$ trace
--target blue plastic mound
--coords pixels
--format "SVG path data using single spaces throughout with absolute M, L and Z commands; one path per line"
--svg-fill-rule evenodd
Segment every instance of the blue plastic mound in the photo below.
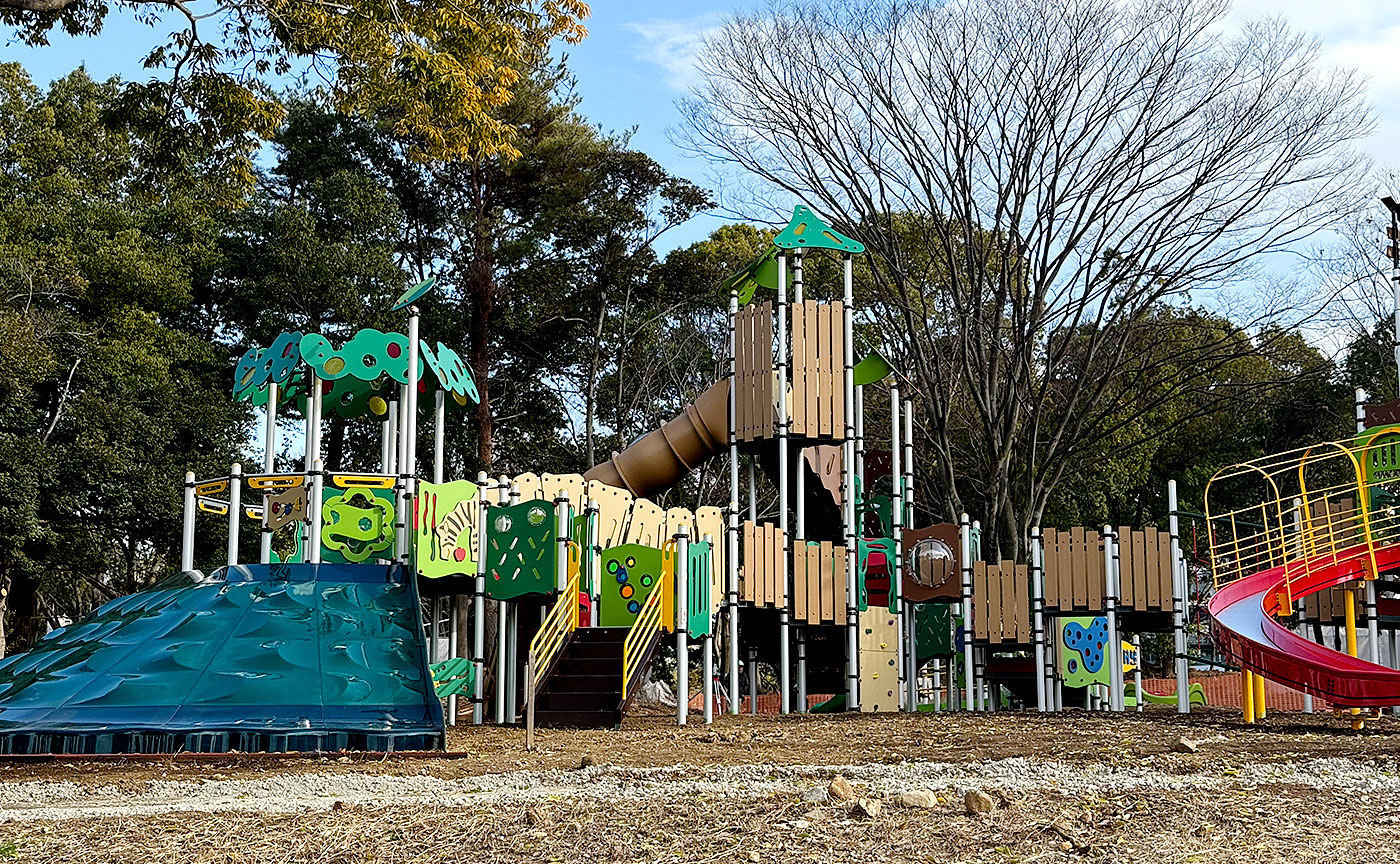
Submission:
M 206 577 L 185 572 L 151 589 L 110 602 L 74 624 L 51 632 L 29 651 L 0 661 L 0 753 L 62 753 L 253 752 L 434 749 L 443 746 L 443 714 L 428 671 L 419 599 L 412 576 L 398 565 L 291 564 L 226 566 Z

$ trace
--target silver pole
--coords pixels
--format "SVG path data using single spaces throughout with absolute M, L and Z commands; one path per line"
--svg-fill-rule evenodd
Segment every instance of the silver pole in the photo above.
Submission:
M 791 712 L 792 687 L 790 654 L 791 648 L 791 603 L 793 594 L 791 572 L 789 477 L 788 351 L 788 303 L 786 281 L 786 255 L 778 255 L 777 349 L 778 397 L 777 439 L 778 477 L 778 522 L 781 542 L 780 571 L 783 597 L 779 612 L 779 645 L 780 713 L 785 715 Z
M 968 514 L 962 513 L 960 519 L 960 527 L 962 562 L 962 601 L 961 605 L 964 633 L 964 640 L 965 710 L 975 711 L 974 669 L 972 587 L 973 557 L 971 531 Z
M 729 332 L 729 378 L 730 384 L 728 398 L 729 497 L 726 527 L 726 553 L 725 557 L 726 579 L 726 608 L 725 612 L 729 714 L 739 714 L 740 673 L 738 599 L 740 467 L 736 425 L 737 419 L 737 330 L 738 296 L 736 286 L 731 287 L 728 310 Z
M 478 571 L 474 582 L 472 602 L 473 648 L 474 681 L 473 686 L 473 723 L 480 726 L 484 721 L 485 629 L 485 601 L 486 589 L 485 576 L 488 565 L 487 527 L 490 504 L 488 493 L 491 489 L 491 480 L 482 472 L 477 476 L 478 492 L 478 547 L 477 551 Z
M 397 472 L 396 455 L 397 426 L 399 415 L 399 403 L 397 399 L 389 400 L 386 416 L 382 423 L 381 458 L 382 474 L 393 474 Z
M 796 470 L 794 481 L 795 508 L 794 541 L 805 553 L 806 533 L 805 514 L 806 476 L 805 448 L 799 446 L 797 451 Z M 806 678 L 807 674 L 806 655 L 806 621 L 797 625 L 796 639 L 797 643 L 797 683 L 798 697 L 796 709 L 798 713 L 808 714 Z M 793 271 L 794 302 L 801 308 L 805 301 L 804 270 L 804 250 L 799 248 L 794 252 Z M 793 357 L 794 365 L 805 362 L 805 358 Z M 789 432 L 792 423 L 789 418 Z M 804 436 L 811 433 L 804 430 Z
M 895 600 L 895 612 L 899 627 L 897 635 L 897 655 L 898 677 L 903 686 L 902 702 L 906 711 L 917 711 L 917 682 L 913 674 L 905 636 L 913 630 L 912 622 L 906 621 L 906 611 L 903 597 L 902 534 L 904 511 L 901 428 L 900 412 L 902 403 L 897 382 L 892 381 L 890 386 L 891 508 L 892 539 L 894 546 L 893 561 L 889 562 L 890 590 Z
M 1106 661 L 1110 664 L 1109 703 L 1109 711 L 1123 711 L 1122 700 L 1123 691 L 1121 637 L 1118 628 L 1117 614 L 1118 574 L 1118 553 L 1116 536 L 1111 526 L 1104 525 L 1103 542 L 1106 574 L 1105 609 L 1107 619 L 1109 644 Z
M 435 663 L 440 661 L 439 635 L 440 631 L 441 599 L 439 595 L 435 593 L 431 596 L 430 607 L 430 624 L 429 659 L 430 663 Z
M 797 711 L 804 714 L 808 712 L 807 669 L 807 659 L 806 642 L 807 632 L 805 627 L 798 627 L 796 634 L 797 656 Z
M 844 533 L 846 551 L 847 669 L 847 710 L 856 710 L 859 706 L 859 620 L 858 606 L 856 497 L 854 485 L 855 449 L 855 390 L 853 378 L 853 258 L 848 252 L 843 258 L 843 295 L 844 413 L 842 459 L 842 482 Z
M 1360 388 L 1354 388 L 1354 404 L 1356 428 L 1356 432 L 1360 433 L 1364 432 L 1366 428 L 1365 409 L 1366 392 Z
M 1037 711 L 1047 712 L 1045 663 L 1044 592 L 1044 560 L 1043 535 L 1038 525 L 1031 528 L 1031 586 L 1033 613 L 1034 660 L 1036 671 L 1036 687 Z
M 456 659 L 459 655 L 459 616 L 461 612 L 460 596 L 455 593 L 451 595 L 449 607 L 450 622 L 448 629 L 448 656 Z M 454 726 L 457 725 L 458 700 L 455 694 L 448 698 L 448 723 Z
M 1169 532 L 1173 579 L 1173 621 L 1178 714 L 1190 714 L 1189 682 L 1189 660 L 1187 654 L 1186 620 L 1188 597 L 1188 583 L 1181 549 L 1177 484 L 1175 480 L 1168 480 Z
M 903 471 L 902 485 L 903 505 L 903 515 L 898 540 L 900 552 L 899 559 L 902 568 L 904 560 L 903 528 L 913 527 L 914 521 L 913 505 L 914 501 L 913 477 L 914 463 L 913 426 L 913 400 L 905 399 L 903 407 L 903 432 L 902 441 L 904 452 L 902 463 Z M 909 663 L 908 680 L 913 681 L 910 691 L 913 695 L 914 710 L 918 710 L 918 691 L 919 667 L 917 645 L 917 624 L 918 604 L 908 604 L 908 619 L 906 655 Z M 903 578 L 901 574 L 901 593 L 903 586 Z
M 233 463 L 230 474 L 229 491 L 227 565 L 234 565 L 238 564 L 239 550 L 239 536 L 241 512 L 242 470 L 240 463 Z
M 676 699 L 677 703 L 677 724 L 683 726 L 687 724 L 689 696 L 689 679 L 688 610 L 689 597 L 688 584 L 688 557 L 689 535 L 688 528 L 682 523 L 674 536 L 676 554 L 675 583 L 675 626 L 677 661 Z
M 323 462 L 318 458 L 312 462 L 311 479 L 311 492 L 308 507 L 309 528 L 308 533 L 307 549 L 309 563 L 317 564 L 321 563 L 321 530 L 322 524 L 321 511 L 324 494 L 324 478 L 325 474 Z
M 433 457 L 433 483 L 440 484 L 444 482 L 445 468 L 444 456 L 446 391 L 439 386 L 434 396 Z
M 276 382 L 269 381 L 267 388 L 268 399 L 265 416 L 264 443 L 264 472 L 270 474 L 275 472 L 276 438 L 278 387 Z M 272 548 L 272 530 L 270 526 L 270 518 L 269 495 L 262 495 L 262 510 L 259 563 L 270 564 Z
M 186 472 L 183 502 L 180 565 L 182 571 L 191 571 L 194 567 L 194 555 L 195 521 L 197 505 L 196 500 L 196 480 L 194 472 Z
M 417 467 L 417 431 L 420 352 L 420 315 L 416 306 L 409 307 L 407 364 L 408 380 L 405 402 L 405 419 L 403 427 L 404 449 L 405 457 L 401 466 L 402 498 L 403 504 L 400 515 L 402 526 L 402 543 L 400 547 L 400 558 L 406 565 L 412 558 L 412 539 L 411 517 L 416 489 Z
M 702 642 L 703 705 L 704 723 L 709 724 L 713 722 L 714 716 L 714 678 L 715 674 L 714 663 L 714 638 L 713 634 L 706 635 Z
M 305 443 L 303 470 L 309 473 L 315 461 L 320 458 L 320 416 L 322 397 L 322 387 L 319 377 L 313 372 L 308 371 L 309 389 L 307 396 Z
M 589 498 L 586 504 L 586 533 L 585 544 L 587 548 L 583 550 L 584 559 L 588 565 L 588 572 L 590 604 L 590 619 L 587 624 L 594 627 L 598 626 L 599 607 L 601 599 L 601 549 L 599 541 L 599 506 L 596 500 Z
M 1135 698 L 1136 703 L 1135 708 L 1136 712 L 1140 713 L 1144 710 L 1143 706 L 1145 701 L 1142 688 L 1142 670 L 1141 672 L 1142 661 L 1140 635 L 1135 633 L 1133 637 L 1132 643 L 1137 651 L 1138 657 L 1138 662 L 1134 670 Z
M 570 501 L 566 490 L 561 489 L 554 501 L 556 525 L 556 553 L 555 558 L 556 580 L 556 591 L 563 592 L 567 589 L 569 580 L 568 571 L 568 546 L 571 533 L 569 529 Z

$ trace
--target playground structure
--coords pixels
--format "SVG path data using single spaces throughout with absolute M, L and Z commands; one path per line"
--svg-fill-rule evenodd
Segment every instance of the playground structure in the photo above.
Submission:
M 1349 709 L 1355 726 L 1363 723 L 1360 710 L 1400 705 L 1400 671 L 1382 664 L 1382 628 L 1390 632 L 1390 664 L 1400 663 L 1396 649 L 1397 602 L 1379 594 L 1400 589 L 1394 578 L 1400 571 L 1400 528 L 1396 483 L 1400 478 L 1400 425 L 1395 424 L 1397 404 L 1364 407 L 1358 390 L 1356 436 L 1348 440 L 1322 443 L 1222 469 L 1207 485 L 1206 506 L 1211 570 L 1216 590 L 1208 605 L 1217 646 L 1242 666 L 1242 697 L 1246 722 L 1265 716 L 1263 680 L 1270 679 L 1304 692 L 1306 711 L 1317 697 L 1340 709 Z M 1341 651 L 1319 643 L 1323 625 L 1338 627 L 1345 636 Z M 1359 626 L 1365 621 L 1367 656 L 1359 656 Z M 1309 623 L 1318 639 L 1307 637 Z
M 477 399 L 472 375 L 455 350 L 421 338 L 415 301 L 433 287 L 431 279 L 408 290 L 395 305 L 407 318 L 405 334 L 362 330 L 337 345 L 322 334 L 282 333 L 270 346 L 251 348 L 236 366 L 234 396 L 265 408 L 263 472 L 186 479 L 179 578 L 116 602 L 0 664 L 0 749 L 18 753 L 438 748 L 464 702 L 472 723 L 616 726 L 647 680 L 664 639 L 675 639 L 677 722 L 687 723 L 692 643 L 698 648 L 704 719 L 740 709 L 742 664 L 754 698 L 760 660 L 776 669 L 782 713 L 808 711 L 809 693 L 839 694 L 826 705 L 861 711 L 992 710 L 1013 702 L 1056 711 L 1081 690 L 1085 707 L 1126 708 L 1125 673 L 1139 666 L 1123 633 L 1175 632 L 1178 711 L 1189 711 L 1183 621 L 1188 597 L 1177 529 L 1031 531 L 1031 563 L 984 562 L 977 523 L 917 525 L 913 497 L 913 403 L 901 396 L 898 372 L 874 351 L 857 358 L 853 335 L 853 257 L 864 250 L 800 206 L 771 249 L 727 282 L 729 373 L 668 422 L 584 473 L 445 479 L 444 412 Z M 321 457 L 323 420 L 328 409 L 346 420 L 381 424 L 378 471 L 328 470 Z M 728 507 L 664 508 L 651 499 L 721 455 L 728 457 Z M 305 422 L 305 452 L 298 471 L 275 466 L 278 413 L 295 408 Z M 197 523 L 217 521 L 227 536 L 226 555 L 206 576 L 194 560 Z M 841 284 L 816 290 L 804 280 L 804 257 L 819 252 L 840 258 Z M 866 393 L 888 397 L 887 448 L 866 447 Z M 432 457 L 418 458 L 419 398 L 432 399 Z M 240 561 L 243 531 L 259 532 L 257 563 Z M 759 473 L 777 493 L 772 513 L 759 512 Z

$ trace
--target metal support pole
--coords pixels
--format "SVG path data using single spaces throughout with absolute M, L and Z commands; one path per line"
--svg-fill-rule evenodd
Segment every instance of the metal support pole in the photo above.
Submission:
M 321 511 L 324 494 L 324 468 L 321 460 L 317 458 L 312 462 L 311 473 L 311 489 L 307 515 L 309 522 L 307 555 L 309 563 L 316 564 L 321 563 L 321 528 L 322 524 Z
M 905 711 L 917 711 L 917 682 L 912 672 L 906 634 L 913 631 L 913 622 L 907 619 L 903 588 L 903 552 L 902 539 L 904 515 L 903 460 L 904 455 L 901 438 L 901 401 L 898 383 L 892 379 L 890 387 L 891 515 L 893 558 L 889 565 L 890 579 L 890 591 L 894 598 L 896 619 L 899 623 L 896 650 L 899 682 L 902 686 L 901 700 Z
M 433 454 L 433 483 L 440 484 L 444 482 L 445 468 L 444 444 L 445 436 L 445 417 L 446 391 L 439 386 L 434 395 Z
M 737 327 L 738 301 L 737 286 L 730 290 L 728 309 L 729 341 L 728 443 L 729 453 L 729 497 L 726 527 L 726 585 L 725 613 L 729 714 L 739 714 L 740 672 L 738 611 L 739 524 L 740 467 L 736 425 L 737 419 Z
M 186 472 L 184 489 L 180 557 L 180 566 L 182 571 L 189 571 L 194 569 L 195 520 L 197 505 L 196 494 L 196 480 L 194 472 Z
M 794 492 L 794 547 L 805 552 L 806 536 L 805 508 L 806 486 L 805 449 L 798 446 L 795 461 L 796 468 L 793 480 Z M 806 623 L 798 623 L 796 628 L 795 636 L 797 644 L 797 713 L 808 713 L 806 694 Z M 805 302 L 804 267 L 804 249 L 798 248 L 793 253 L 793 301 L 799 308 L 799 316 Z M 793 366 L 805 362 L 805 358 L 793 356 L 792 361 Z M 789 415 L 787 424 L 790 437 L 792 423 Z M 790 581 L 795 584 L 795 576 L 789 576 Z
M 230 473 L 229 494 L 227 565 L 234 565 L 238 564 L 239 550 L 239 537 L 241 514 L 242 468 L 240 463 L 233 463 Z
M 277 382 L 269 381 L 267 388 L 268 399 L 265 414 L 263 471 L 268 474 L 275 473 L 275 462 L 277 437 L 276 433 L 278 390 Z M 262 495 L 262 511 L 259 562 L 265 564 L 270 563 L 272 551 L 272 529 L 270 523 L 271 516 L 268 495 Z
M 1105 525 L 1103 535 L 1106 577 L 1105 604 L 1109 642 L 1106 662 L 1110 663 L 1109 710 L 1119 712 L 1123 711 L 1123 681 L 1121 637 L 1118 627 L 1117 606 L 1119 587 L 1119 554 L 1116 534 L 1111 526 Z
M 1030 536 L 1031 566 L 1031 598 L 1033 613 L 1034 660 L 1036 671 L 1036 689 L 1037 711 L 1044 712 L 1048 711 L 1046 699 L 1047 691 L 1045 671 L 1044 586 L 1044 558 L 1043 535 L 1039 526 L 1032 527 Z
M 976 711 L 974 666 L 972 590 L 973 554 L 970 524 L 968 514 L 962 513 L 960 519 L 960 535 L 962 568 L 961 603 L 964 648 L 963 653 L 965 701 L 965 710 Z
M 913 434 L 913 400 L 904 399 L 902 421 L 903 427 L 902 444 L 904 453 L 902 461 L 903 475 L 901 479 L 903 510 L 901 526 L 908 528 L 914 525 L 913 503 L 914 499 L 913 478 L 914 455 Z M 906 647 L 905 655 L 907 660 L 906 680 L 910 683 L 912 710 L 918 711 L 919 695 L 919 668 L 917 642 L 917 628 L 918 606 L 914 604 L 906 604 L 908 623 L 905 633 Z M 903 568 L 907 551 L 903 546 L 902 528 L 897 538 L 899 550 L 898 560 Z M 903 589 L 903 579 L 901 575 L 901 593 Z
M 1142 660 L 1140 635 L 1135 633 L 1132 642 L 1139 658 L 1134 670 L 1135 700 L 1135 708 L 1136 712 L 1140 713 L 1144 710 L 1143 706 L 1145 701 L 1142 686 Z
M 797 711 L 804 714 L 808 713 L 807 682 L 807 662 L 806 641 L 807 631 L 805 627 L 798 627 L 796 633 L 797 657 Z
M 399 415 L 398 399 L 389 400 L 386 415 L 381 425 L 381 474 L 393 474 L 397 473 L 396 454 L 397 426 Z
M 478 725 L 484 724 L 485 631 L 485 608 L 487 557 L 487 526 L 489 518 L 490 503 L 488 494 L 491 490 L 490 480 L 484 472 L 477 476 L 478 492 L 477 551 L 478 571 L 474 581 L 472 603 L 472 616 L 473 636 L 472 655 L 474 670 L 473 695 L 473 724 Z
M 1173 605 L 1173 624 L 1177 694 L 1177 709 L 1180 714 L 1190 714 L 1190 702 L 1189 659 L 1187 655 L 1187 643 L 1186 624 L 1188 598 L 1188 582 L 1184 560 L 1181 549 L 1177 485 L 1175 480 L 1169 480 L 1168 485 L 1168 496 L 1170 551 L 1172 565 Z
M 676 699 L 677 703 L 677 724 L 683 726 L 687 724 L 689 700 L 689 643 L 688 639 L 689 579 L 688 559 L 689 533 L 687 526 L 681 524 L 674 536 L 676 558 L 674 595 L 675 601 L 675 626 L 677 661 Z
M 753 649 L 750 649 L 748 660 L 748 668 L 750 703 L 750 713 L 755 715 L 758 713 L 757 704 L 757 685 L 758 671 L 756 653 Z
M 400 519 L 403 525 L 399 558 L 406 566 L 412 559 L 413 534 L 411 526 L 411 517 L 416 491 L 417 469 L 417 430 L 420 351 L 420 315 L 416 306 L 410 306 L 407 331 L 407 374 L 405 418 L 403 432 L 405 458 L 401 466 L 402 504 Z
M 853 302 L 853 260 L 850 253 L 843 255 L 843 339 L 844 361 L 843 379 L 844 397 L 842 460 L 842 497 L 846 562 L 847 655 L 846 659 L 847 679 L 847 710 L 856 710 L 859 706 L 859 628 L 858 605 L 856 497 L 854 485 L 855 435 L 855 390 L 853 377 L 854 359 L 852 306 Z
M 790 509 L 789 492 L 790 473 L 789 456 L 788 341 L 789 337 L 786 256 L 779 254 L 777 277 L 777 390 L 778 398 L 777 425 L 778 523 L 781 544 L 779 569 L 782 597 L 779 609 L 779 657 L 780 713 L 785 715 L 791 712 L 792 689 L 790 652 L 791 648 L 791 605 L 793 593 L 793 581 L 791 575 Z
M 709 634 L 704 637 L 702 645 L 703 701 L 703 716 L 705 725 L 712 723 L 714 718 L 715 699 L 714 638 L 713 634 Z

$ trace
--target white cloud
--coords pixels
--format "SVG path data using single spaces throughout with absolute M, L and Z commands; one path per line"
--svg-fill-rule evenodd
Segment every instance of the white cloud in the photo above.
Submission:
M 673 90 L 687 92 L 700 83 L 696 67 L 697 54 L 704 37 L 717 30 L 719 25 L 719 15 L 704 15 L 685 19 L 650 19 L 628 23 L 627 28 L 639 36 L 641 43 L 634 55 L 639 60 L 653 64 L 664 70 L 664 83 Z

